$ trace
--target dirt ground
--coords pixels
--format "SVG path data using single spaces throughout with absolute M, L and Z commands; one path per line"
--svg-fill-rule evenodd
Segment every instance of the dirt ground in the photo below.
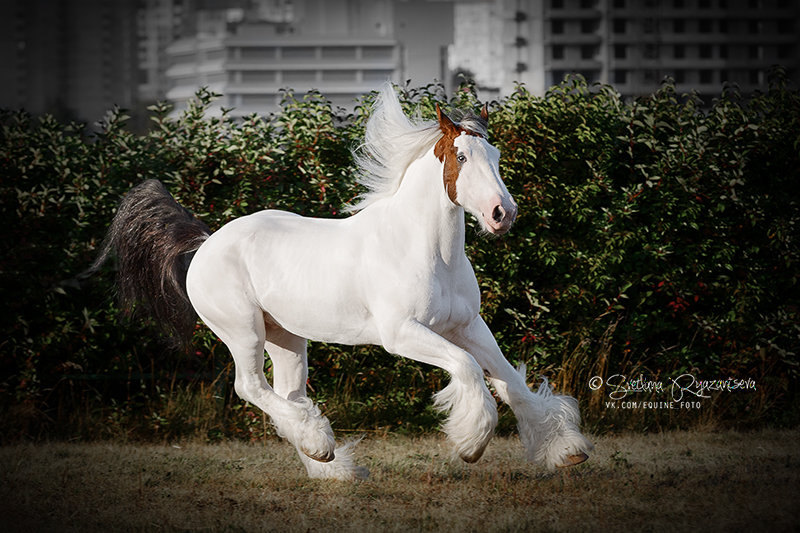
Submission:
M 369 480 L 356 482 L 309 480 L 291 446 L 275 439 L 255 444 L 238 443 L 208 444 L 191 442 L 157 445 L 102 443 L 61 443 L 16 445 L 0 448 L 0 531 L 424 531 L 724 531 L 754 528 L 781 531 L 800 531 L 800 453 L 797 447 L 800 429 L 753 432 L 671 432 L 659 434 L 611 436 L 593 439 L 597 448 L 588 463 L 552 473 L 525 462 L 518 438 L 495 438 L 478 464 L 466 465 L 451 456 L 443 437 L 368 436 L 355 448 L 359 462 L 372 471 Z

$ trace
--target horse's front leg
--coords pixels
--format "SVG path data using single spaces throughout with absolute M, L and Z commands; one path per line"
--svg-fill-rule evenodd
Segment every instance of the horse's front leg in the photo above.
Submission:
M 469 353 L 416 321 L 409 321 L 384 336 L 384 346 L 389 352 L 442 368 L 450 374 L 451 382 L 434 396 L 434 404 L 440 411 L 450 413 L 442 428 L 454 446 L 457 453 L 466 462 L 475 462 L 480 458 L 492 436 L 497 422 L 497 406 L 486 385 L 480 365 L 475 360 Z
M 545 464 L 548 468 L 574 465 L 586 460 L 593 446 L 579 431 L 580 417 L 577 401 L 572 397 L 553 394 L 546 379 L 537 392 L 533 392 L 527 387 L 524 364 L 518 371 L 507 361 L 488 327 L 481 317 L 477 317 L 469 326 L 452 334 L 453 342 L 472 354 L 488 376 L 490 382 L 501 399 L 510 405 L 517 419 L 520 437 L 526 449 L 528 459 Z

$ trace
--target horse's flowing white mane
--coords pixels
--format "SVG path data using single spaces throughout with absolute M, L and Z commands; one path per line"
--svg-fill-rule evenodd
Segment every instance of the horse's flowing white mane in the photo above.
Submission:
M 409 119 L 403 111 L 392 84 L 386 83 L 379 91 L 366 127 L 364 142 L 353 154 L 357 165 L 357 182 L 367 189 L 348 210 L 352 212 L 361 210 L 378 200 L 392 196 L 396 192 L 409 165 L 433 147 L 443 134 L 436 121 L 424 121 L 417 117 Z M 486 126 L 470 116 L 465 116 L 460 125 L 486 137 Z

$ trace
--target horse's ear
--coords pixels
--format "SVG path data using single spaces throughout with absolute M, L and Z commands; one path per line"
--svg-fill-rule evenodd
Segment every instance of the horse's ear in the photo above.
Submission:
M 484 104 L 481 109 L 480 114 L 480 118 L 487 122 L 488 125 L 488 122 L 489 116 L 487 104 Z
M 446 134 L 456 132 L 458 129 L 451 119 L 442 111 L 438 103 L 436 105 L 436 109 L 439 126 L 442 132 Z

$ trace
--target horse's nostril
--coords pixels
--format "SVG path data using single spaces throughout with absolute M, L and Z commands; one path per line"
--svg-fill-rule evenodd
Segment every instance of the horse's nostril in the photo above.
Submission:
M 502 207 L 498 205 L 494 209 L 492 213 L 492 217 L 495 222 L 500 223 L 503 219 L 505 215 L 505 212 Z

